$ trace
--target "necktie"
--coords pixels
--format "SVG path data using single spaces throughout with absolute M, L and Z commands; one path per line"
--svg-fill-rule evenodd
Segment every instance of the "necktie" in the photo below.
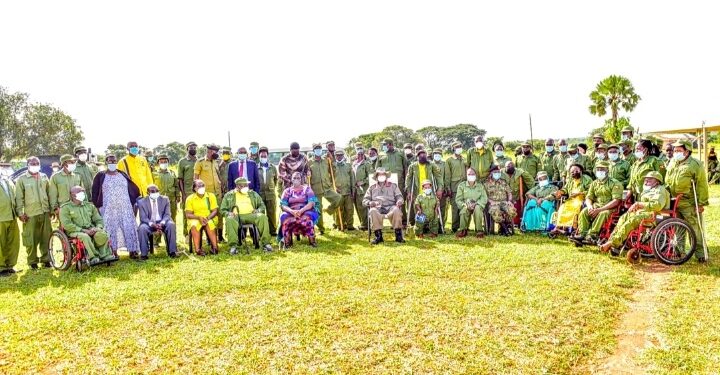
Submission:
M 244 162 L 239 162 L 238 171 L 239 178 L 244 176 Z
M 159 221 L 159 216 L 157 206 L 157 201 L 155 200 L 151 200 L 152 212 L 152 219 L 155 221 Z

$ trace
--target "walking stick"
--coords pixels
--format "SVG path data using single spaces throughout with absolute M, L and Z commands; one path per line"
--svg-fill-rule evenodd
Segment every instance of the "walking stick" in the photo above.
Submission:
M 337 194 L 337 190 L 333 169 L 332 164 L 330 159 L 328 158 L 327 160 L 330 172 L 332 184 L 333 184 L 333 188 Z M 343 223 L 342 212 L 341 207 L 338 207 L 337 210 L 339 225 L 340 230 L 344 232 L 344 227 Z
M 699 210 L 699 206 L 697 196 L 695 180 L 691 180 L 693 189 L 694 196 L 694 200 L 696 211 L 698 217 L 698 221 L 702 238 L 702 242 L 704 253 L 705 261 L 709 261 L 708 249 L 707 245 L 702 216 Z
M 441 234 L 445 234 L 444 232 L 444 228 L 442 218 L 442 211 L 440 207 L 441 203 L 439 198 L 438 203 L 436 209 L 436 213 L 440 222 L 438 224 L 440 231 Z M 437 191 L 436 185 L 436 181 L 434 175 L 432 175 L 432 178 L 433 190 Z

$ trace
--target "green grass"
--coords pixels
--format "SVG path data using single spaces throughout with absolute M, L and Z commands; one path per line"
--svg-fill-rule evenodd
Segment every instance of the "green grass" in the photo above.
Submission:
M 0 281 L 0 373 L 168 373 L 258 373 L 407 373 L 411 372 L 518 373 L 586 373 L 616 348 L 615 328 L 634 289 L 638 287 L 637 269 L 591 250 L 580 251 L 562 241 L 531 235 L 457 240 L 447 235 L 436 241 L 410 241 L 403 245 L 368 246 L 366 233 L 343 234 L 331 230 L 314 250 L 304 244 L 286 252 L 233 257 L 226 255 L 195 260 L 183 257 L 175 261 L 164 256 L 164 248 L 146 264 L 124 259 L 111 267 L 97 267 L 85 273 L 29 270 Z M 712 318 L 718 316 L 718 268 L 692 264 L 677 268 L 660 310 L 668 324 L 661 327 L 669 348 L 647 352 L 644 358 L 656 372 L 716 371 L 719 326 Z M 717 222 L 720 214 L 713 206 L 707 218 Z M 675 329 L 671 321 L 681 321 L 685 329 Z M 713 238 L 713 254 L 720 256 Z M 680 367 L 679 360 L 688 361 L 687 367 Z

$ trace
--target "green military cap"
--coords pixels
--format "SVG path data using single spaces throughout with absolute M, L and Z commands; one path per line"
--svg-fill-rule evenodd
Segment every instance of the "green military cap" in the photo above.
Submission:
M 610 165 L 608 162 L 603 160 L 604 161 L 600 161 L 596 162 L 595 166 L 594 167 L 595 169 L 600 168 L 604 168 L 609 169 Z
M 251 142 L 250 141 L 250 146 L 254 146 L 259 147 L 259 143 L 255 141 Z
M 592 138 L 599 138 L 604 139 L 604 136 L 602 134 L 596 133 L 594 134 L 593 134 Z
M 652 172 L 648 172 L 644 177 L 645 178 L 653 178 L 659 181 L 660 184 L 664 183 L 663 182 L 663 178 L 661 174 L 659 172 L 655 171 L 650 171 Z
M 264 152 L 269 152 L 268 147 L 264 146 L 260 147 L 259 148 L 258 153 L 261 152 L 266 151 Z
M 372 146 L 368 148 L 370 149 L 368 150 L 374 150 L 377 154 L 378 149 L 376 147 Z
M 416 152 L 417 151 L 421 149 L 424 149 L 424 145 L 422 144 L 416 144 L 414 148 Z
M 620 145 L 616 144 L 610 144 L 607 148 L 608 150 L 614 148 L 619 149 L 620 147 Z
M 506 148 L 502 142 L 495 142 L 493 145 L 493 150 L 495 150 L 499 148 L 503 150 Z M 521 147 L 518 147 L 518 149 L 521 149 Z
M 600 144 L 595 148 L 598 149 L 602 149 L 607 150 L 608 148 L 606 144 L 602 143 Z
M 152 150 L 146 150 L 144 153 L 145 156 L 153 156 L 154 154 Z
M 409 148 L 412 149 L 413 147 L 411 143 L 405 143 L 403 147 L 405 149 Z
M 237 185 L 247 185 L 248 183 L 248 182 L 247 178 L 243 177 L 239 177 L 235 179 L 234 182 Z
M 196 143 L 191 141 L 192 142 L 189 142 L 186 144 L 186 148 L 188 148 L 192 146 L 197 146 L 197 144 Z
M 621 133 L 626 132 L 634 132 L 634 130 L 632 126 L 626 125 L 628 126 L 626 126 L 621 129 Z
M 388 144 L 394 144 L 394 142 L 392 138 L 385 138 L 383 141 L 383 143 Z
M 163 153 L 162 153 L 160 154 L 159 154 L 157 158 L 158 160 L 158 161 L 163 159 L 167 159 L 169 162 L 169 158 L 167 154 Z
M 530 141 L 528 140 L 524 141 L 521 145 L 522 146 L 530 146 L 532 145 Z
M 451 146 L 454 150 L 456 148 L 460 148 L 462 147 L 462 143 L 457 141 L 451 144 Z
M 427 179 L 422 181 L 421 186 L 430 185 L 432 186 L 432 182 L 429 180 Z
M 221 150 L 219 146 L 214 144 L 211 144 L 207 146 L 207 149 L 217 151 Z
M 441 154 L 443 153 L 442 149 L 438 148 L 434 148 L 436 149 L 433 149 L 433 153 L 436 154 Z
M 77 146 L 76 148 L 75 146 L 73 153 L 76 154 L 83 151 L 85 152 L 87 151 L 86 147 L 82 146 Z
M 568 151 L 577 151 L 577 144 L 573 143 L 569 145 L 568 146 Z
M 689 141 L 685 140 L 681 140 L 679 139 L 672 143 L 673 148 L 674 147 L 683 147 L 687 150 L 690 150 L 692 147 Z
M 74 161 L 76 160 L 74 156 L 67 154 L 60 156 L 60 164 L 63 164 L 68 161 Z
M 547 172 L 542 170 L 537 172 L 536 179 L 538 179 L 538 180 L 542 177 L 546 177 L 547 179 L 548 175 Z
M 107 233 L 103 230 L 99 230 L 101 231 L 97 231 L 93 236 L 93 239 L 96 245 L 101 247 L 107 244 L 109 237 Z
M 232 152 L 231 148 L 229 147 L 223 147 L 222 149 L 222 153 L 225 154 L 231 154 Z
M 322 149 L 322 144 L 320 143 L 313 143 L 312 146 L 313 149 L 317 149 L 318 148 Z
M 335 145 L 335 142 L 331 140 L 329 141 L 328 142 L 327 140 L 326 145 Z
M 354 145 L 355 148 L 364 148 L 364 145 L 360 142 L 356 142 Z
M 335 149 L 335 154 L 337 155 L 339 154 L 344 155 L 345 153 L 343 149 L 337 149 L 336 151 Z

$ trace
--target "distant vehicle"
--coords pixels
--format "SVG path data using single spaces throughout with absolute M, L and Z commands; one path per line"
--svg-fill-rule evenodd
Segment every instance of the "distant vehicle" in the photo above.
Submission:
M 59 162 L 60 155 L 42 155 L 38 157 L 40 161 L 41 169 L 40 171 L 46 175 L 49 179 L 53 173 L 52 166 L 51 166 L 53 162 Z M 27 165 L 14 171 L 10 178 L 14 182 L 27 171 Z

